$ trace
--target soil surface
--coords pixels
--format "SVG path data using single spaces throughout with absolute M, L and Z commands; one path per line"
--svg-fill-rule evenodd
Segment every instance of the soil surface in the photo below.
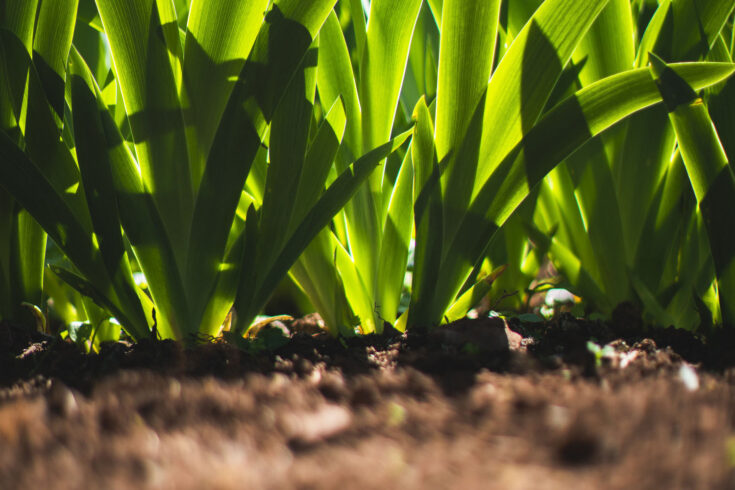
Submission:
M 704 343 L 690 334 L 670 328 L 646 331 L 621 309 L 612 323 L 589 322 L 564 316 L 543 324 L 493 318 L 466 320 L 425 333 L 402 335 L 387 327 L 385 334 L 341 341 L 310 332 L 314 318 L 266 327 L 258 335 L 271 340 L 276 329 L 290 336 L 287 344 L 273 351 L 243 351 L 222 342 L 187 349 L 171 341 L 107 344 L 98 355 L 84 355 L 72 344 L 0 324 L 0 489 L 136 488 L 217 489 L 359 488 L 566 489 L 735 489 L 735 342 L 722 335 Z

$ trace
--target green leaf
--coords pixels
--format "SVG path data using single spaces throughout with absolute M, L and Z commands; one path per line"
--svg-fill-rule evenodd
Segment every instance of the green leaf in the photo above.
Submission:
M 376 322 L 376 316 L 372 300 L 372 296 L 360 276 L 359 271 L 353 259 L 341 244 L 337 243 L 335 250 L 335 262 L 344 286 L 346 297 L 352 309 L 361 321 L 360 332 L 364 334 L 368 334 L 376 332 L 379 327 Z
M 670 61 L 694 61 L 702 58 L 714 44 L 727 20 L 735 8 L 735 4 L 729 0 L 713 0 L 705 2 L 676 1 L 666 0 L 661 2 L 644 35 L 639 47 L 636 65 L 640 67 L 647 65 L 649 61 L 648 52 L 654 52 L 663 58 Z
M 353 72 L 348 49 L 336 14 L 332 12 L 324 24 L 319 34 L 319 54 L 317 74 L 317 83 L 318 91 L 321 102 L 324 107 L 332 107 L 340 96 L 344 104 L 344 109 L 347 120 L 347 126 L 345 134 L 345 145 L 353 155 L 359 154 L 361 147 L 361 111 L 355 76 Z M 343 171 L 344 165 L 338 169 Z M 338 165 L 343 164 L 339 160 Z
M 30 57 L 32 50 L 34 28 L 38 4 L 38 0 L 27 0 L 29 1 L 3 2 L 3 16 L 0 20 L 0 26 L 18 41 L 24 52 L 24 56 L 14 56 L 13 52 L 7 52 L 7 45 L 0 49 L 0 67 L 3 81 L 0 92 L 3 96 L 2 104 L 0 104 L 0 120 L 5 130 L 18 124 L 24 124 L 21 115 L 21 110 L 26 85 L 27 71 L 30 64 Z M 4 45 L 9 37 L 4 35 L 2 39 Z
M 629 261 L 633 261 L 645 246 L 644 225 L 647 211 L 652 205 L 655 193 L 664 178 L 675 144 L 675 135 L 667 123 L 664 106 L 656 106 L 634 115 L 626 122 L 624 147 L 620 151 L 612 168 L 618 191 L 618 198 L 624 230 L 626 253 Z M 635 162 L 646 162 L 641 164 Z
M 408 64 L 401 91 L 400 102 L 401 112 L 407 115 L 418 101 L 421 96 L 425 96 L 430 99 L 434 99 L 436 95 L 437 83 L 436 61 L 439 55 L 440 43 L 440 33 L 428 6 L 425 1 L 421 7 L 411 44 L 408 59 Z
M 611 170 L 611 159 L 615 157 L 623 141 L 621 131 L 616 130 L 587 143 L 550 174 L 549 178 L 554 180 L 553 192 L 550 186 L 543 188 L 552 193 L 561 208 L 560 217 L 567 226 L 569 241 L 565 242 L 581 259 L 589 273 L 598 280 L 613 305 L 628 298 L 630 294 L 629 283 L 626 273 L 626 247 L 614 180 Z M 577 76 L 581 85 L 587 85 L 607 76 L 630 69 L 635 59 L 635 35 L 630 2 L 626 0 L 611 0 L 600 14 L 575 51 L 573 59 L 583 67 Z M 568 173 L 570 185 L 563 188 L 561 173 Z M 561 236 L 557 234 L 555 239 L 560 240 Z
M 668 314 L 665 309 L 657 300 L 655 296 L 637 276 L 631 271 L 631 282 L 647 313 L 653 316 L 662 325 L 671 325 L 678 324 L 675 318 Z
M 10 32 L 0 30 L 0 40 L 8 60 L 13 60 L 15 64 L 27 67 L 27 93 L 20 92 L 21 101 L 15 101 L 22 107 L 26 118 L 19 121 L 26 152 L 55 188 L 80 215 L 86 221 L 82 211 L 85 207 L 83 203 L 77 202 L 80 197 L 76 192 L 79 181 L 78 169 L 72 155 L 61 140 L 60 121 L 51 106 L 41 78 L 20 40 Z
M 187 324 L 191 321 L 173 251 L 151 195 L 146 191 L 136 164 L 113 119 L 100 97 L 99 91 L 84 61 L 73 51 L 69 70 L 76 79 L 76 101 L 72 99 L 72 105 L 85 103 L 90 119 L 80 122 L 80 129 L 88 125 L 103 136 L 101 142 L 104 146 L 97 149 L 99 158 L 108 163 L 119 219 L 146 275 L 150 291 L 157 305 L 157 327 L 160 334 L 165 337 L 182 338 L 182 332 L 187 329 Z M 127 301 L 137 309 L 136 300 L 130 292 L 130 286 L 124 272 L 118 279 Z M 107 264 L 114 269 L 117 256 L 112 252 Z M 92 100 L 96 100 L 97 117 L 93 115 L 94 108 Z M 91 184 L 95 186 L 103 185 L 104 180 Z M 104 224 L 108 227 L 117 226 L 115 222 Z M 107 217 L 114 220 L 114 213 Z M 93 160 L 90 165 L 98 163 Z M 114 229 L 108 232 L 114 234 Z
M 97 6 L 109 42 L 116 79 L 120 87 L 135 145 L 136 158 L 146 187 L 150 191 L 174 250 L 180 270 L 184 263 L 194 199 L 185 134 L 183 115 L 179 95 L 181 76 L 181 47 L 176 17 L 172 2 L 163 0 L 96 0 Z
M 356 41 L 357 62 L 360 63 L 365 48 L 367 36 L 367 25 L 363 8 L 362 0 L 350 0 L 349 5 Z
M 361 59 L 360 70 L 359 98 L 362 110 L 362 147 L 357 155 L 372 150 L 390 139 L 396 116 L 401 88 L 406 70 L 410 45 L 421 4 L 421 0 L 405 0 L 398 2 L 391 0 L 375 0 L 370 3 L 370 9 L 366 43 Z M 380 264 L 380 247 L 375 246 L 376 239 L 381 241 L 388 196 L 383 193 L 384 172 L 377 172 L 369 177 L 369 183 L 359 190 L 345 210 L 349 240 L 350 254 L 372 303 L 374 303 L 380 287 L 377 281 Z M 373 324 L 380 324 L 381 320 L 374 315 L 374 319 L 361 318 L 364 328 L 371 329 Z
M 310 208 L 315 204 L 324 188 L 328 175 L 345 132 L 346 119 L 343 105 L 341 99 L 337 99 L 332 107 L 328 112 L 325 119 L 319 127 L 315 136 L 306 154 L 295 200 L 287 229 L 291 233 L 301 221 Z
M 224 111 L 238 76 L 251 50 L 260 29 L 269 1 L 261 0 L 245 2 L 233 0 L 193 0 L 191 5 L 187 26 L 184 56 L 183 76 L 184 88 L 191 109 L 186 114 L 186 123 L 191 126 L 189 136 L 192 164 L 192 179 L 196 189 L 203 173 L 208 154 Z
M 735 176 L 703 102 L 689 84 L 659 58 L 651 54 L 651 68 L 665 104 L 669 112 L 669 117 L 676 134 L 682 156 L 705 223 L 716 270 L 723 321 L 729 324 L 735 324 L 735 248 L 729 234 L 735 219 L 735 207 L 732 200 L 735 195 Z
M 630 0 L 610 0 L 594 22 L 587 34 L 580 42 L 573 55 L 574 62 L 584 64 L 578 78 L 583 86 L 610 75 L 632 68 L 635 58 L 635 30 Z
M 295 207 L 300 182 L 305 169 L 304 162 L 307 149 L 314 102 L 316 82 L 316 60 L 307 56 L 294 76 L 273 116 L 269 141 L 269 164 L 264 197 L 260 213 L 260 225 L 262 236 L 269 240 L 269 246 L 261 248 L 257 264 L 266 271 L 292 231 L 289 227 Z M 324 180 L 316 185 L 317 190 L 323 189 Z M 317 54 L 315 49 L 311 54 Z
M 714 183 L 724 168 L 728 167 L 728 161 L 701 99 L 687 82 L 659 58 L 651 54 L 651 69 L 677 135 L 680 149 L 696 196 L 699 202 L 705 198 L 709 189 Z
M 403 0 L 399 2 L 392 0 L 372 0 L 370 4 L 370 9 L 365 50 L 360 68 L 361 83 L 360 88 L 360 100 L 363 111 L 363 150 L 371 150 L 389 140 L 397 107 L 399 94 L 406 68 L 408 51 L 421 4 L 421 0 Z M 372 183 L 373 191 L 377 191 L 377 187 Z
M 647 110 L 631 118 L 625 125 L 623 140 L 617 158 L 611 162 L 616 181 L 628 262 L 636 264 L 636 270 L 642 278 L 661 276 L 661 270 L 644 265 L 644 261 L 654 243 L 667 240 L 665 235 L 654 236 L 644 227 L 648 214 L 656 212 L 655 196 L 663 181 L 676 143 L 674 132 L 666 121 L 665 111 L 660 107 Z M 646 28 L 638 49 L 636 66 L 648 65 L 648 52 L 654 51 L 670 61 L 694 60 L 703 58 L 714 44 L 733 7 L 732 2 L 716 0 L 705 2 L 670 1 L 661 1 Z
M 13 210 L 12 204 L 8 210 L 12 215 L 10 241 L 9 268 L 11 312 L 14 318 L 18 319 L 22 316 L 19 309 L 23 302 L 39 306 L 42 305 L 43 272 L 46 247 L 46 235 L 36 221 L 31 217 L 27 211 L 20 209 Z
M 397 316 L 408 260 L 410 239 L 412 235 L 413 211 L 413 193 L 414 173 L 411 152 L 407 152 L 402 164 L 390 201 L 388 211 L 382 233 L 383 239 L 381 243 L 378 276 L 378 283 L 380 287 L 376 294 L 376 309 L 383 320 L 393 324 Z M 376 325 L 378 334 L 382 332 L 382 324 Z
M 112 95 L 112 99 L 106 98 L 108 105 L 115 105 L 117 101 L 115 100 L 116 92 L 116 85 L 113 81 L 114 77 L 105 39 L 100 31 L 84 23 L 82 16 L 82 4 L 79 9 L 78 18 L 74 33 L 73 41 L 73 45 L 85 60 L 93 74 L 98 84 L 102 86 L 103 92 L 107 95 Z M 96 8 L 93 0 L 81 0 L 83 4 L 89 2 L 96 16 Z
M 86 341 L 90 339 L 93 331 L 93 328 L 91 324 L 86 322 L 74 322 L 68 326 L 69 339 L 73 342 L 78 345 L 84 345 Z
M 0 316 L 11 317 L 20 322 L 24 316 L 22 303 L 41 305 L 42 297 L 44 259 L 46 246 L 46 235 L 32 217 L 8 196 L 4 195 L 0 199 L 0 243 L 0 292 L 3 296 L 0 306 Z M 19 144 L 22 139 L 21 129 L 25 127 L 24 112 L 27 107 L 28 99 L 24 97 L 30 62 L 29 54 L 33 40 L 33 30 L 37 7 L 37 1 L 15 2 L 2 6 L 3 17 L 0 21 L 0 28 L 7 30 L 4 41 L 0 41 L 0 128 Z
M 437 25 L 440 26 L 442 21 L 443 0 L 428 0 L 427 2 L 430 8 Z
M 385 144 L 380 146 L 364 155 L 340 175 L 328 188 L 305 217 L 285 244 L 276 261 L 263 278 L 259 278 L 254 288 L 252 284 L 248 289 L 256 291 L 248 294 L 241 288 L 234 306 L 238 312 L 237 331 L 243 332 L 257 312 L 297 258 L 320 231 L 348 201 L 381 161 L 399 148 L 408 138 L 412 131 L 406 131 Z
M 418 102 L 414 112 L 415 125 L 411 148 L 415 176 L 414 193 L 415 252 L 411 299 L 407 321 L 411 325 L 428 326 L 430 321 L 428 317 L 429 307 L 424 301 L 430 301 L 439 272 L 435 264 L 440 263 L 442 251 L 442 241 L 435 238 L 443 235 L 443 220 L 441 204 L 440 168 L 436 161 L 433 135 L 434 128 L 430 112 L 423 98 Z
M 254 298 L 257 293 L 256 281 L 257 277 L 256 257 L 259 244 L 259 217 L 254 205 L 248 209 L 244 232 L 230 254 L 240 261 L 235 262 L 241 265 L 235 277 L 235 288 L 232 292 L 236 314 L 236 320 L 233 331 L 240 335 L 248 328 L 257 315 L 260 306 L 255 306 Z M 218 285 L 229 287 L 225 291 L 229 293 L 230 282 L 224 282 L 221 277 Z
M 493 65 L 500 7 L 500 0 L 445 0 L 443 5 L 437 98 L 435 143 L 438 161 L 443 161 L 451 151 L 455 160 L 459 157 L 457 150 L 466 133 L 474 114 L 485 109 L 485 94 Z M 449 211 L 465 209 L 472 196 L 465 190 L 472 188 L 477 170 L 477 160 L 470 158 L 457 161 L 450 161 L 442 185 L 445 196 L 445 205 Z M 447 215 L 448 221 L 453 222 L 453 215 Z M 504 109 L 499 107 L 493 107 L 492 111 Z M 448 229 L 454 228 L 451 222 Z M 497 100 L 490 100 L 494 105 Z
M 4 132 L 0 132 L 0 184 L 32 215 L 55 242 L 86 276 L 95 277 L 104 282 L 104 275 L 99 274 L 105 270 L 99 268 L 96 246 L 92 242 L 88 229 L 81 224 L 75 213 L 66 203 L 46 179 L 37 167 L 28 158 L 8 137 Z
M 472 196 L 476 196 L 497 166 L 535 124 L 563 68 L 570 58 L 576 45 L 608 1 L 590 2 L 583 0 L 546 0 L 515 39 L 511 47 L 501 61 L 488 86 L 486 97 L 487 101 L 482 128 L 482 139 L 478 160 L 483 163 L 478 169 Z
M 614 75 L 584 88 L 552 109 L 533 127 L 516 148 L 498 167 L 473 201 L 461 224 L 454 240 L 445 251 L 436 288 L 434 322 L 440 321 L 437 311 L 445 309 L 452 301 L 480 257 L 492 236 L 546 173 L 583 143 L 625 117 L 660 100 L 656 86 L 646 69 L 637 69 Z M 677 65 L 677 72 L 699 89 L 723 79 L 733 72 L 733 65 L 726 63 L 695 63 Z
M 304 291 L 324 321 L 330 333 L 334 336 L 340 335 L 347 336 L 354 335 L 352 312 L 346 296 L 347 289 L 337 269 L 336 260 L 338 249 L 344 250 L 330 229 L 324 228 L 309 245 L 291 269 L 289 273 Z
M 120 300 L 128 322 L 125 327 L 133 333 L 134 338 L 141 338 L 148 333 L 148 324 L 137 294 L 123 239 L 114 182 L 111 170 L 114 154 L 109 147 L 120 143 L 118 133 L 110 130 L 110 117 L 104 104 L 98 99 L 99 93 L 92 76 L 77 53 L 72 53 L 73 61 L 70 65 L 73 113 L 77 144 L 77 153 L 85 191 L 95 234 L 105 266 Z M 104 116 L 108 121 L 108 128 L 103 121 Z
M 91 283 L 79 275 L 71 271 L 58 266 L 51 266 L 52 272 L 58 276 L 63 281 L 81 294 L 91 299 L 100 307 L 110 312 L 122 322 L 126 322 L 126 316 L 109 298 L 106 294 L 100 291 Z
M 46 95 L 59 120 L 63 119 L 64 107 L 64 86 L 66 78 L 66 65 L 73 36 L 78 4 L 79 0 L 60 0 L 49 2 L 42 2 L 37 22 L 33 45 L 33 62 L 39 74 Z
M 256 40 L 247 63 L 243 67 L 226 107 L 213 141 L 197 196 L 190 238 L 189 261 L 185 272 L 194 314 L 199 316 L 211 297 L 223 259 L 229 234 L 244 184 L 266 131 L 267 123 L 272 117 L 292 78 L 301 64 L 312 66 L 316 61 L 307 52 L 320 27 L 333 7 L 335 0 L 321 0 L 304 4 L 291 0 L 276 3 L 266 16 L 264 24 Z M 201 327 L 207 331 L 215 327 L 210 325 Z
M 258 245 L 258 214 L 254 203 L 247 208 L 244 230 L 241 231 L 228 251 L 219 271 L 216 284 L 211 292 L 199 329 L 200 334 L 215 336 L 219 334 L 222 328 L 223 322 L 230 311 L 239 289 L 246 292 L 241 296 L 251 295 L 242 302 L 250 301 L 252 294 L 256 271 L 255 262 Z M 244 314 L 239 314 L 236 318 L 240 318 Z
M 501 275 L 506 268 L 505 266 L 501 266 L 498 270 L 487 276 L 482 278 L 464 292 L 447 311 L 444 317 L 443 322 L 450 323 L 465 317 L 470 310 L 479 304 L 484 297 L 489 293 L 495 280 Z
M 469 105 L 463 111 L 466 127 L 465 133 L 453 138 L 455 146 L 442 182 L 444 211 L 443 244 L 440 261 L 420 263 L 421 267 L 439 269 L 437 285 L 433 290 L 426 286 L 410 308 L 409 327 L 417 322 L 429 325 L 439 323 L 444 312 L 454 300 L 476 264 L 497 227 L 483 223 L 486 209 L 478 216 L 475 207 L 480 194 L 488 196 L 487 185 L 491 181 L 501 182 L 508 170 L 499 168 L 514 148 L 534 126 L 575 47 L 607 2 L 589 2 L 582 0 L 548 0 L 541 5 L 515 39 L 495 70 L 484 94 L 484 102 Z M 454 89 L 454 99 L 442 101 L 442 73 L 453 58 L 441 58 L 439 69 L 440 77 L 437 107 L 453 107 L 459 104 L 461 86 Z M 448 78 L 446 83 L 460 83 L 461 79 Z M 514 203 L 513 210 L 521 202 L 504 195 Z M 481 77 L 477 74 L 472 86 L 479 83 Z M 444 138 L 437 127 L 437 139 Z M 480 198 L 485 207 L 491 203 Z M 477 29 L 488 28 L 478 23 Z M 524 199 L 530 189 L 524 189 Z M 511 214 L 504 214 L 502 222 Z

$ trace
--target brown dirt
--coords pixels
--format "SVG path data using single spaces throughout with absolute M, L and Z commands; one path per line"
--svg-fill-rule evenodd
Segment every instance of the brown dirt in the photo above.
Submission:
M 732 367 L 733 344 L 726 339 L 704 343 L 687 333 L 671 329 L 646 332 L 647 338 L 632 336 L 619 318 L 611 325 L 562 317 L 540 327 L 495 319 L 467 320 L 423 334 L 400 335 L 395 332 L 341 342 L 322 336 L 303 333 L 305 321 L 291 325 L 292 341 L 273 353 L 247 354 L 223 343 L 186 349 L 173 342 L 106 345 L 100 354 L 85 356 L 70 344 L 0 325 L 0 488 L 178 488 L 309 488 L 656 489 L 735 489 L 735 371 Z M 596 362 L 587 345 L 589 338 L 614 347 Z

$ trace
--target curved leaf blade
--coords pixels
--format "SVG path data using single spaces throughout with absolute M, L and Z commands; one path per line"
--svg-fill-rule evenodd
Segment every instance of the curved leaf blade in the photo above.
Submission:
M 669 113 L 669 117 L 676 134 L 682 156 L 703 217 L 708 236 L 718 282 L 720 305 L 724 322 L 735 326 L 735 247 L 729 233 L 735 223 L 735 206 L 733 200 L 735 193 L 735 176 L 703 101 L 689 84 L 660 59 L 651 53 L 651 70 Z
M 157 207 L 181 268 L 184 262 L 193 204 L 193 192 L 185 134 L 185 129 L 179 92 L 181 76 L 181 48 L 178 25 L 172 2 L 163 0 L 95 0 L 109 42 L 116 79 L 119 85 L 134 140 L 137 159 L 143 179 Z
M 441 266 L 435 300 L 436 311 L 443 311 L 451 303 L 495 232 L 527 196 L 529 192 L 553 167 L 585 142 L 628 115 L 660 101 L 660 95 L 647 69 L 635 69 L 609 77 L 584 88 L 549 111 L 502 162 L 478 194 L 460 225 L 456 237 L 444 254 L 445 259 Z M 733 73 L 735 65 L 728 63 L 683 63 L 673 68 L 694 87 L 700 89 L 720 81 Z M 442 321 L 435 312 L 434 322 Z

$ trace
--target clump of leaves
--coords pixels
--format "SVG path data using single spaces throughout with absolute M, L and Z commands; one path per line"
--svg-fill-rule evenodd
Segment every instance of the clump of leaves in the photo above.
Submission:
M 91 22 L 103 31 L 109 44 L 113 70 L 102 78 L 90 69 L 84 54 L 69 43 L 57 45 L 55 92 L 45 92 L 34 109 L 43 138 L 33 140 L 25 133 L 25 146 L 0 131 L 0 184 L 32 215 L 69 259 L 74 269 L 53 268 L 61 279 L 111 313 L 134 340 L 150 336 L 154 322 L 159 336 L 190 341 L 200 335 L 217 335 L 233 304 L 238 314 L 233 329 L 242 334 L 301 252 L 349 199 L 376 166 L 408 139 L 408 132 L 354 157 L 330 177 L 329 170 L 344 135 L 345 115 L 341 98 L 324 109 L 323 120 L 315 114 L 315 69 L 319 52 L 314 40 L 337 0 L 320 0 L 304 4 L 297 0 L 241 2 L 232 0 L 191 1 L 181 28 L 173 2 L 162 0 L 96 0 L 97 16 Z M 47 70 L 41 59 L 31 58 L 18 34 L 4 32 L 1 51 L 29 66 L 27 90 L 43 92 Z M 243 191 L 249 171 L 267 161 L 262 203 Z M 47 19 L 71 33 L 78 1 L 49 3 L 61 14 Z M 132 270 L 144 272 L 148 288 L 144 293 L 134 282 Z

